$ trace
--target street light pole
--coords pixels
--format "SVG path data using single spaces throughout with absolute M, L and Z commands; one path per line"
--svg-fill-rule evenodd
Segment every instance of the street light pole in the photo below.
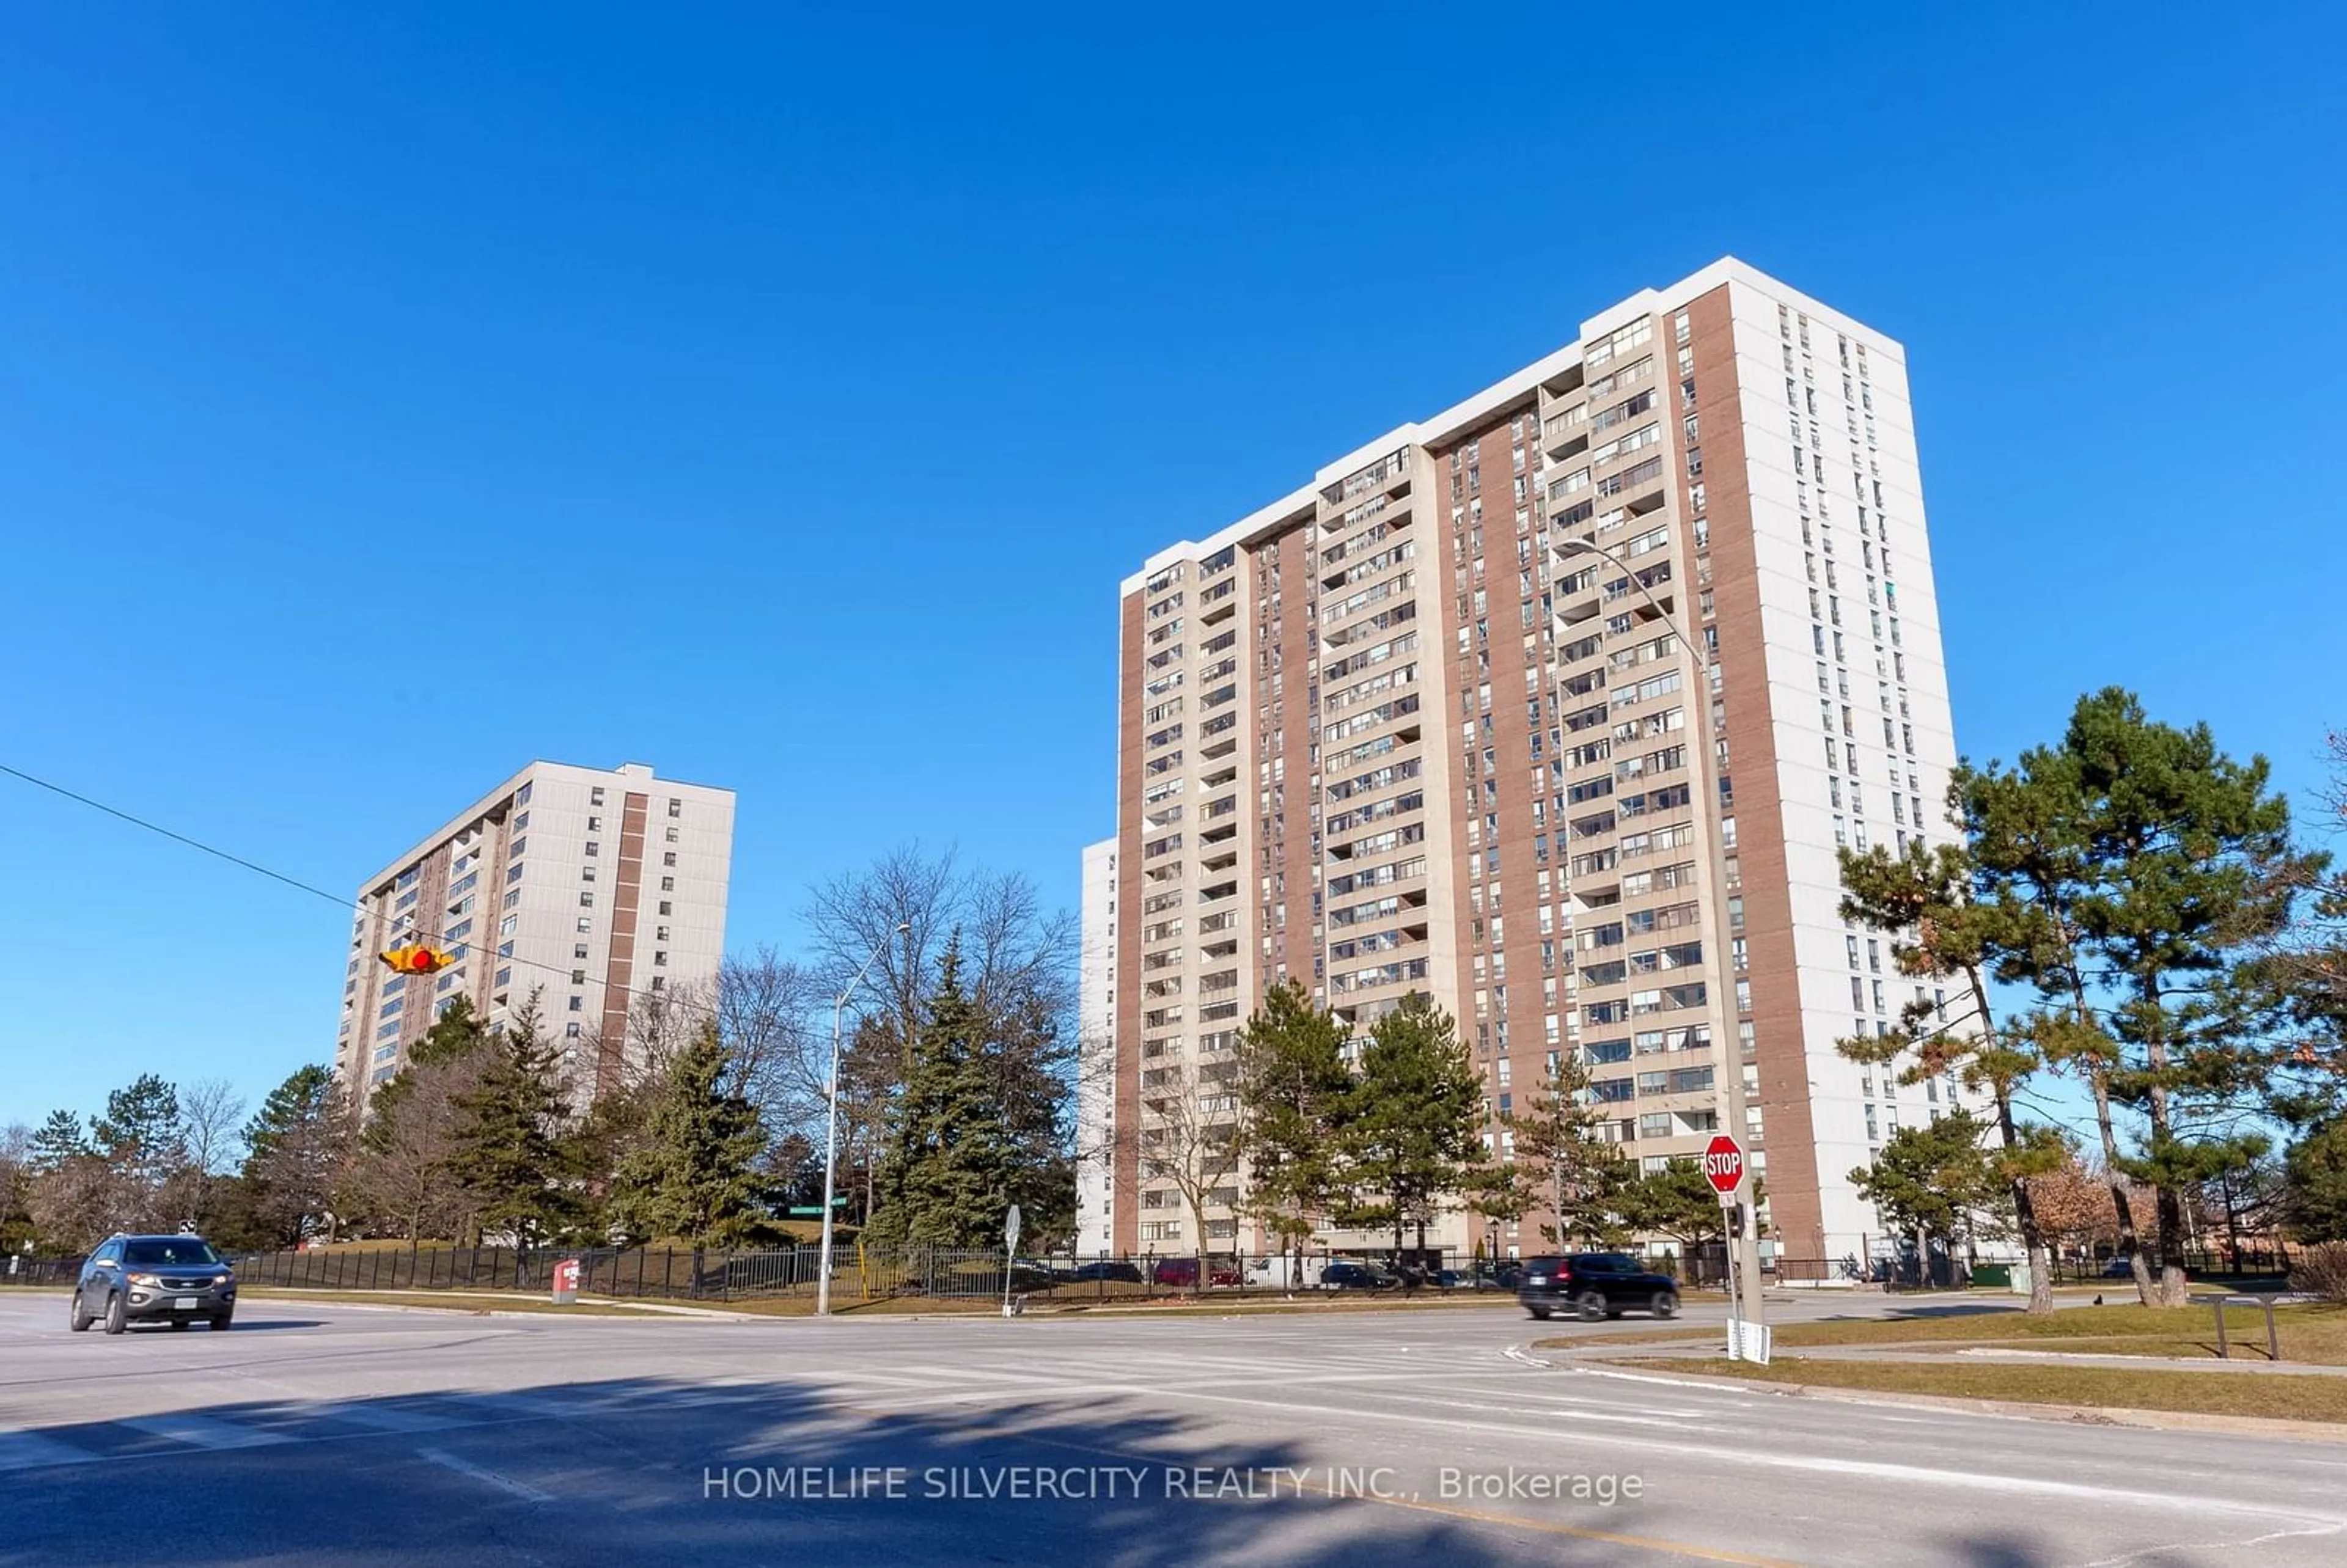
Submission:
M 1568 537 L 1553 547 L 1562 553 L 1583 552 L 1598 558 L 1622 572 L 1684 648 L 1696 656 L 1699 689 L 1690 699 L 1703 702 L 1704 723 L 1689 722 L 1701 743 L 1691 744 L 1690 772 L 1696 776 L 1696 795 L 1706 803 L 1706 811 L 1716 814 L 1719 804 L 1710 774 L 1707 661 L 1696 650 L 1697 644 L 1627 564 L 1611 551 L 1589 540 Z M 1762 1320 L 1762 1275 L 1757 1242 L 1757 1204 L 1751 1194 L 1752 1179 L 1747 1160 L 1743 1191 L 1738 1204 L 1741 1224 L 1723 1227 L 1741 1288 L 1743 1308 L 1756 1324 Z M 1729 1131 L 1740 1142 L 1749 1135 L 1740 1042 L 1732 1050 L 1727 1042 L 1733 1028 L 1724 1026 L 1714 1046 L 1727 1068 L 1723 1096 Z M 1733 1020 L 1717 1007 L 1710 1009 L 1715 1025 L 1732 1026 Z M 1707 851 L 1717 835 L 1706 835 Z M 1736 1245 L 1740 1229 L 1742 1245 Z
M 829 1317 L 833 1266 L 837 1120 L 844 1011 L 846 1005 L 888 945 L 886 939 L 874 951 L 835 1000 L 826 1095 L 827 1102 L 825 1172 L 816 1316 Z M 910 922 L 899 922 L 890 938 L 910 932 Z

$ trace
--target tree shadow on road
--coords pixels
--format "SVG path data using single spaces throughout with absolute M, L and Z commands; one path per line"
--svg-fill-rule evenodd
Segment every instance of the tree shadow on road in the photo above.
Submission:
M 326 1400 L 251 1399 L 184 1406 L 163 1417 L 0 1429 L 0 1568 L 76 1561 L 95 1542 L 137 1543 L 167 1520 L 190 1561 L 387 1568 L 502 1568 L 508 1564 L 1112 1564 L 1116 1568 L 1199 1568 L 1227 1563 L 1336 1568 L 1727 1562 L 1893 1563 L 1973 1568 L 2053 1568 L 2058 1558 L 2023 1527 L 1955 1537 L 1870 1516 L 1771 1558 L 1708 1513 L 1657 1493 L 1643 1502 L 1442 1499 L 1431 1484 L 1439 1467 L 1476 1461 L 1428 1448 L 1429 1435 L 1366 1424 L 1320 1433 L 1359 1457 L 1344 1473 L 1327 1469 L 1328 1441 L 1231 1439 L 1229 1423 L 1154 1408 L 1131 1389 L 1008 1399 L 904 1367 L 894 1388 L 853 1394 L 783 1377 L 753 1384 L 640 1378 Z M 2129 1559 L 2144 1568 L 2212 1568 L 2227 1554 L 2198 1544 Z M 1785 1517 L 1763 1506 L 1758 1538 L 1784 1537 Z
M 327 1400 L 240 1400 L 186 1407 L 143 1425 L 118 1419 L 19 1429 L 18 1441 L 40 1445 L 31 1463 L 1 1435 L 0 1482 L 0 1565 L 69 1562 L 95 1542 L 151 1536 L 157 1519 L 200 1520 L 206 1563 L 434 1564 L 843 1562 L 882 1563 L 1111 1563 L 1125 1568 L 1255 1563 L 1334 1568 L 1402 1563 L 1458 1568 L 1520 1562 L 1589 1566 L 1646 1559 L 1626 1510 L 1553 1505 L 1548 1518 L 1494 1524 L 1472 1508 L 1445 1509 L 1427 1490 L 1433 1465 L 1393 1453 L 1337 1473 L 1284 1441 L 1210 1439 L 1194 1418 L 1071 1397 L 983 1401 L 922 1391 L 857 1399 L 783 1380 L 752 1387 L 625 1378 L 501 1390 Z

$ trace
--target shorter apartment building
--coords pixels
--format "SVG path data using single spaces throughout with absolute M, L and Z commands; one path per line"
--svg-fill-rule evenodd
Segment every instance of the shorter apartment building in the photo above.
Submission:
M 582 1106 L 625 1072 L 628 1009 L 635 996 L 712 981 L 723 955 L 734 800 L 731 790 L 664 781 L 641 763 L 605 770 L 537 761 L 507 779 L 368 877 L 356 894 L 336 1049 L 337 1073 L 364 1097 L 395 1073 L 432 1022 L 461 995 L 492 1022 L 507 1021 L 535 999 L 541 1029 L 560 1043 L 573 1105 Z M 434 977 L 395 976 L 376 955 L 412 941 L 446 948 L 456 962 Z

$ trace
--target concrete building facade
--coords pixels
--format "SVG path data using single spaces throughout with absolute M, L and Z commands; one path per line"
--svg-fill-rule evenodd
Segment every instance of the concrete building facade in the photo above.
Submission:
M 538 761 L 507 780 L 361 884 L 348 955 L 335 1063 L 342 1079 L 365 1095 L 397 1071 L 433 1020 L 460 994 L 492 1022 L 506 1022 L 536 998 L 541 1028 L 560 1045 L 574 1106 L 582 1106 L 624 1073 L 628 1014 L 633 998 L 711 980 L 722 961 L 734 804 L 733 791 L 661 780 L 643 764 L 602 770 Z M 413 941 L 446 948 L 458 961 L 434 977 L 400 977 L 376 960 L 379 953 Z
M 1092 1107 L 1118 1125 L 1110 1235 L 1120 1249 L 1257 1245 L 1233 1183 L 1196 1221 L 1147 1163 L 1184 1122 L 1226 1113 L 1234 1032 L 1268 987 L 1293 977 L 1359 1030 L 1413 991 L 1451 1011 L 1485 1081 L 1488 1139 L 1505 1149 L 1500 1117 L 1571 1051 L 1586 1063 L 1609 1137 L 1648 1170 L 1695 1154 L 1723 1126 L 1743 1135 L 1767 1188 L 1769 1243 L 1785 1258 L 1823 1261 L 1862 1251 L 1883 1227 L 1848 1179 L 1899 1125 L 1959 1102 L 1952 1082 L 1903 1086 L 1838 1055 L 1836 1039 L 1891 1028 L 1919 989 L 1893 972 L 1887 941 L 1840 920 L 1837 849 L 1946 837 L 1942 797 L 1955 753 L 1903 352 L 1897 343 L 1730 259 L 1589 318 L 1573 343 L 1432 417 L 1401 426 L 1320 468 L 1311 482 L 1206 538 L 1160 551 L 1122 585 L 1112 1091 Z M 1493 1227 L 1457 1214 L 1440 1240 L 1537 1251 L 1542 1217 Z M 1376 1245 L 1381 1238 L 1329 1233 L 1329 1245 Z
M 1077 1248 L 1085 1253 L 1109 1250 L 1114 1244 L 1112 1200 L 1114 1175 L 1113 1147 L 1118 1130 L 1113 1106 L 1117 929 L 1117 842 L 1110 839 L 1087 847 L 1082 854 L 1077 1101 L 1077 1122 L 1081 1133 L 1076 1152 L 1077 1192 Z

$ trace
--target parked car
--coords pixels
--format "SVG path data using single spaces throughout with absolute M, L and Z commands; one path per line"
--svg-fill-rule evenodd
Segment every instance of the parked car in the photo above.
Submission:
M 1337 1261 L 1327 1264 L 1321 1273 L 1319 1283 L 1322 1288 L 1331 1290 L 1380 1290 L 1397 1287 L 1400 1282 L 1393 1274 L 1377 1264 L 1354 1261 Z
M 1674 1317 L 1680 1305 L 1676 1282 L 1666 1276 L 1646 1272 L 1632 1257 L 1616 1252 L 1534 1257 L 1525 1261 L 1518 1299 L 1533 1318 L 1545 1320 L 1557 1311 L 1570 1310 L 1585 1321 L 1618 1317 L 1625 1310 L 1644 1309 L 1658 1318 Z
M 1457 1289 L 1467 1284 L 1467 1277 L 1458 1270 L 1444 1268 L 1434 1271 L 1429 1282 L 1436 1287 L 1444 1290 Z
M 1199 1277 L 1198 1260 L 1193 1257 L 1162 1259 L 1156 1264 L 1153 1276 L 1155 1285 L 1194 1289 Z M 1211 1268 L 1209 1277 L 1213 1286 L 1238 1286 L 1243 1281 L 1237 1267 L 1218 1261 Z
M 1098 1260 L 1079 1265 L 1065 1276 L 1071 1283 L 1088 1283 L 1096 1282 L 1142 1284 L 1145 1283 L 1143 1272 L 1138 1265 L 1124 1260 Z
M 2111 1259 L 2101 1272 L 2101 1277 L 2107 1279 L 2131 1279 L 2133 1273 L 2132 1258 L 2124 1255 Z
M 108 1238 L 83 1266 L 71 1297 L 68 1325 L 77 1333 L 102 1320 L 107 1333 L 120 1334 L 133 1322 L 168 1322 L 174 1330 L 182 1330 L 200 1318 L 219 1331 L 231 1327 L 236 1298 L 236 1281 L 231 1266 L 202 1238 L 193 1235 L 135 1235 L 118 1234 Z
M 1014 1292 L 1039 1292 L 1049 1291 L 1060 1283 L 1059 1277 L 1048 1264 L 1037 1259 L 1021 1258 L 1013 1260 L 1009 1271 L 1008 1287 Z
M 1254 1286 L 1288 1289 L 1317 1285 L 1323 1260 L 1318 1257 L 1302 1255 L 1275 1255 L 1249 1259 L 1246 1268 L 1249 1284 Z

